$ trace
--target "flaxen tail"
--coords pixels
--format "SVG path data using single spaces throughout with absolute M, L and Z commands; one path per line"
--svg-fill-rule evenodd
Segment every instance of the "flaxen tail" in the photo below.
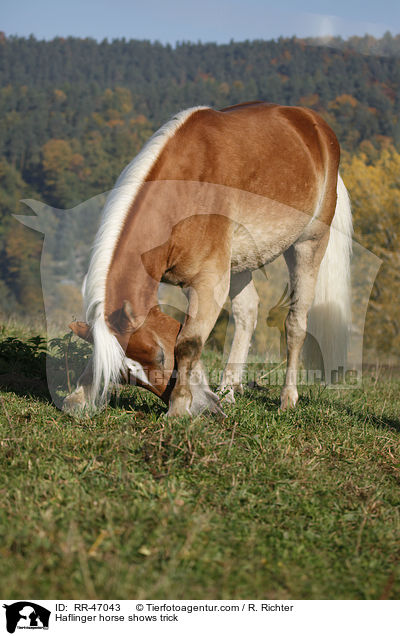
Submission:
M 340 175 L 338 175 L 337 194 L 337 201 L 334 219 L 331 226 L 328 246 L 320 267 L 313 304 L 308 317 L 307 336 L 303 351 L 303 358 L 307 369 L 321 369 L 321 353 L 325 372 L 325 382 L 329 384 L 336 381 L 335 371 L 346 370 L 348 345 L 351 325 L 351 299 L 350 262 L 352 247 L 352 234 L 353 230 L 350 201 L 348 193 Z

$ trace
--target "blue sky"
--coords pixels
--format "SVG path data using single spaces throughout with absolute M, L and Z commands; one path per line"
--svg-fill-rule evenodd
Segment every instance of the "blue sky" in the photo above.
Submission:
M 32 33 L 38 38 L 49 39 L 56 36 L 67 36 L 92 37 L 97 39 L 122 37 L 155 40 L 174 44 L 181 40 L 228 42 L 231 38 L 237 41 L 257 38 L 268 39 L 296 35 L 300 37 L 322 35 L 363 35 L 367 32 L 379 37 L 388 29 L 394 34 L 400 33 L 400 2 L 391 0 L 335 0 L 305 0 L 301 3 L 291 0 L 272 1 L 264 0 L 149 0 L 64 0 L 2 0 L 0 8 L 0 29 L 8 35 L 28 35 Z

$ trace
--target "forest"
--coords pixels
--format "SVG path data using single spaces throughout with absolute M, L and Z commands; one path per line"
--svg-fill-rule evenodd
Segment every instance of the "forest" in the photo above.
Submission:
M 0 34 L 0 310 L 4 316 L 17 315 L 28 321 L 44 312 L 39 268 L 42 243 L 40 235 L 17 222 L 12 215 L 32 213 L 20 200 L 32 199 L 47 204 L 46 238 L 52 272 L 59 272 L 63 290 L 53 290 L 50 302 L 56 309 L 76 301 L 89 252 L 94 213 L 89 208 L 84 229 L 74 216 L 61 213 L 109 190 L 126 164 L 135 156 L 152 133 L 177 111 L 201 103 L 217 108 L 244 101 L 258 100 L 309 107 L 319 112 L 333 128 L 343 149 L 341 171 L 352 198 L 356 241 L 382 259 L 382 265 L 373 288 L 367 318 L 364 343 L 371 360 L 400 357 L 400 278 L 398 245 L 400 233 L 400 35 L 326 40 L 296 38 L 223 44 L 181 42 L 173 46 L 147 41 L 56 38 L 48 42 Z

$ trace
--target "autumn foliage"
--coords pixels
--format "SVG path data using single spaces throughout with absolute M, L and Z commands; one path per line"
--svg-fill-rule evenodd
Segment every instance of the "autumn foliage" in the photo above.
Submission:
M 179 110 L 200 103 L 216 107 L 257 99 L 313 108 L 319 112 L 335 130 L 343 150 L 341 170 L 352 199 L 356 239 L 383 261 L 370 299 L 365 340 L 371 355 L 400 356 L 400 258 L 398 250 L 400 227 L 400 100 L 400 38 L 386 35 L 379 41 L 370 36 L 350 39 L 348 43 L 335 39 L 329 48 L 314 40 L 283 39 L 273 42 L 254 41 L 224 45 L 179 43 L 175 48 L 147 42 L 129 41 L 98 42 L 71 38 L 42 42 L 32 39 L 2 37 L 0 72 L 0 309 L 3 313 L 18 312 L 26 317 L 43 310 L 39 268 L 42 237 L 18 224 L 11 215 L 30 213 L 20 201 L 29 198 L 44 201 L 55 210 L 73 209 L 76 205 L 110 189 L 124 166 L 135 156 L 155 129 Z M 88 215 L 83 228 L 61 213 L 50 212 L 46 227 L 50 256 L 48 264 L 57 283 L 49 302 L 56 312 L 79 304 L 79 289 L 86 266 L 90 245 L 88 228 L 95 217 Z

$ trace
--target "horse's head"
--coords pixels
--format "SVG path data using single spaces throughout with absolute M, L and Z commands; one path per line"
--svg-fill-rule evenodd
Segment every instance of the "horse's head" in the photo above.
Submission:
M 121 370 L 122 376 L 127 382 L 141 386 L 153 392 L 167 404 L 174 384 L 173 373 L 175 365 L 174 349 L 177 336 L 181 326 L 179 322 L 164 313 L 156 306 L 151 310 L 143 323 L 138 327 L 129 302 L 125 301 L 121 309 L 108 318 L 107 322 L 111 331 L 125 351 L 125 369 Z M 69 325 L 75 334 L 87 341 L 93 343 L 93 336 L 89 325 L 84 322 L 74 322 Z

